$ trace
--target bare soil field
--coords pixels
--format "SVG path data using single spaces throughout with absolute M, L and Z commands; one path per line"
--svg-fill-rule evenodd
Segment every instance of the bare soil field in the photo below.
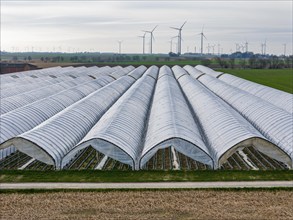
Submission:
M 20 193 L 15 193 L 1 194 L 0 199 L 1 214 L 0 219 L 230 219 L 293 219 L 293 191 L 278 190 L 274 191 L 267 190 L 237 191 L 195 190 L 185 190 L 171 191 L 115 191 L 93 192 L 55 192 L 24 194 Z

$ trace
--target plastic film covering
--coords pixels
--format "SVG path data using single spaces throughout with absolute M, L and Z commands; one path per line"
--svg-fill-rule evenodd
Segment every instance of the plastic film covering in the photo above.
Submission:
M 41 82 L 33 83 L 29 84 L 21 85 L 23 86 L 12 87 L 2 90 L 0 95 L 1 99 L 4 98 L 19 94 L 25 92 L 39 88 L 46 86 L 48 86 L 48 84 L 53 84 L 52 82 L 48 81 L 43 81 Z
M 8 156 L 15 152 L 16 152 L 16 148 L 14 146 L 10 146 L 10 147 L 4 149 L 0 149 L 0 160 L 3 159 Z
M 183 68 L 194 78 L 197 79 L 201 76 L 205 74 L 206 73 L 201 72 L 201 71 L 189 65 L 185 65 Z
M 238 88 L 263 99 L 273 104 L 278 107 L 283 109 L 292 114 L 293 114 L 293 94 L 288 93 L 269 87 L 252 82 L 229 74 L 223 74 L 218 78 L 228 84 Z
M 225 83 L 218 79 L 205 75 L 201 77 L 200 76 L 199 81 L 221 98 L 225 101 L 235 109 L 258 130 L 264 136 L 270 141 L 279 147 L 284 153 L 283 155 L 278 154 L 275 155 L 275 150 L 274 152 L 270 151 L 264 152 L 274 158 L 277 158 L 277 160 L 282 161 L 291 167 L 292 167 L 292 161 L 284 155 L 288 155 L 293 161 L 293 132 L 292 134 L 293 126 L 293 119 L 291 114 L 284 110 L 279 108 L 272 104 L 264 100 L 244 91 L 229 85 Z
M 35 75 L 40 76 L 47 75 L 46 72 L 56 72 L 62 70 L 62 68 L 60 67 L 55 67 L 51 68 L 47 68 L 46 71 L 44 69 L 40 70 L 36 70 L 17 72 L 8 74 L 0 75 L 1 86 L 7 83 L 15 83 L 20 80 L 23 80 L 25 77 L 28 81 L 32 81 L 35 79 L 31 77 L 27 77 L 30 75 Z
M 78 84 L 92 80 L 92 78 L 88 77 L 84 78 L 79 76 L 78 80 L 73 80 L 73 79 L 55 84 L 43 87 L 38 89 L 23 93 L 17 94 L 18 95 L 8 97 L 1 100 L 1 114 L 3 114 L 28 104 L 39 100 L 50 96 L 62 91 L 78 85 Z
M 42 70 L 26 71 L 26 72 L 6 74 L 6 77 L 1 77 L 1 98 L 9 97 L 15 95 L 37 89 L 47 85 L 59 83 L 68 80 L 76 79 L 76 80 L 81 82 L 82 80 L 91 79 L 86 73 L 93 71 L 98 72 L 97 68 L 84 68 L 86 67 L 79 68 L 67 67 L 65 68 L 59 68 L 56 70 L 52 70 L 54 69 L 48 71 Z M 10 78 L 15 80 L 7 82 L 6 79 Z
M 65 109 L 33 129 L 10 140 L 10 143 L 14 145 L 18 150 L 23 152 L 30 156 L 48 164 L 54 164 L 57 168 L 61 168 L 61 160 L 76 144 L 82 140 L 82 139 L 101 117 L 115 102 L 132 84 L 135 80 L 131 77 L 125 76 L 96 91 L 85 98 Z M 35 152 L 38 150 L 43 153 L 38 152 L 36 155 Z
M 209 155 L 209 151 L 204 142 L 183 95 L 176 81 L 170 68 L 166 66 L 160 68 L 159 74 L 149 118 L 143 151 L 142 152 L 142 156 L 140 162 L 140 167 L 143 167 L 150 158 L 160 149 L 172 146 L 180 152 L 196 160 L 213 167 L 213 160 Z
M 219 72 L 215 71 L 212 69 L 202 65 L 199 65 L 195 66 L 196 69 L 204 73 L 217 78 L 223 74 L 224 74 L 223 72 Z
M 245 119 L 235 110 L 225 102 L 205 87 L 197 80 L 193 80 L 191 76 L 187 75 L 183 77 L 177 77 L 182 75 L 183 69 L 177 66 L 172 68 L 176 77 L 194 112 L 200 124 L 207 141 L 211 149 L 211 155 L 219 168 L 237 149 L 253 145 L 262 152 L 273 151 L 275 156 L 279 154 L 287 159 L 289 158 L 276 146 L 270 142 Z
M 158 73 L 158 67 L 153 66 L 148 69 L 141 78 L 140 77 L 122 97 L 113 105 L 93 128 L 76 148 L 76 150 L 89 146 L 93 147 L 100 152 L 123 163 L 128 164 L 134 168 L 132 169 L 139 169 L 138 162 L 142 148 L 142 139 L 144 134 L 145 124 L 155 84 Z
M 62 91 L 73 87 L 83 83 L 88 82 L 93 80 L 94 79 L 90 77 L 86 75 L 73 79 L 70 77 L 63 81 L 59 83 L 47 86 L 37 89 L 23 93 L 21 93 L 17 95 L 8 97 L 1 100 L 1 114 L 2 114 L 6 113 L 15 109 L 44 98 L 48 97 Z M 108 84 L 109 83 L 113 80 L 108 81 L 109 77 L 100 77 L 99 80 L 100 80 L 100 84 L 104 82 L 106 80 Z M 103 75 L 104 70 L 100 69 L 101 70 L 95 70 L 95 72 L 100 73 L 102 73 L 99 75 Z
M 142 71 L 132 71 L 128 74 L 131 78 L 132 77 L 137 80 L 138 79 L 141 77 L 143 73 L 140 72 Z M 147 68 L 145 66 L 141 65 L 140 67 L 139 65 L 139 70 L 144 70 L 144 72 Z
M 110 74 L 110 76 L 116 79 L 117 79 L 127 74 L 131 71 L 135 69 L 134 67 L 130 66 L 128 67 L 126 67 L 120 70 L 116 70 L 116 71 Z
M 107 76 L 104 76 L 97 79 L 84 84 L 79 85 L 49 97 L 32 103 L 16 109 L 0 116 L 1 133 L 0 141 L 1 147 L 5 147 L 6 145 L 5 141 L 16 136 L 33 128 L 39 124 L 53 116 L 67 107 L 73 104 L 93 92 L 111 82 L 115 80 L 111 77 Z

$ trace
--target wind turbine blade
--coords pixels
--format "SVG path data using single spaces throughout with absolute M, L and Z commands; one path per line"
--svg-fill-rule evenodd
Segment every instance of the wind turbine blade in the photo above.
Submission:
M 187 21 L 186 20 L 180 28 L 181 29 L 182 29 L 184 25 L 185 25 Z
M 207 39 L 205 35 L 203 34 L 202 34 L 205 39 Z
M 146 33 L 150 33 L 150 31 L 142 30 L 142 31 Z
M 157 24 L 151 32 L 153 32 L 158 26 Z
M 170 26 L 171 29 L 180 30 L 179 28 L 171 27 Z
M 153 34 L 152 37 L 155 42 L 155 38 Z

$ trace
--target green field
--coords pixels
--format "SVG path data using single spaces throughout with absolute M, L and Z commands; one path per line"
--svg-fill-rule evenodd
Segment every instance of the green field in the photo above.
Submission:
M 231 74 L 251 81 L 268 86 L 287 92 L 292 93 L 293 95 L 293 69 L 218 69 L 218 71 L 219 71 Z
M 76 171 L 72 170 L 56 171 L 2 171 L 0 173 L 0 183 L 17 182 L 98 182 L 159 182 L 182 181 L 256 181 L 289 180 L 293 180 L 293 170 L 262 171 L 226 171 L 222 170 L 214 171 L 122 171 L 104 171 L 86 170 Z

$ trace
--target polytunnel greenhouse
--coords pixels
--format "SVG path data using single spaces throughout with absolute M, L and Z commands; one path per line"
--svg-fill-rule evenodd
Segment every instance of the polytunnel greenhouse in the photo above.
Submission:
M 111 67 L 56 67 L 1 75 L 0 169 L 23 169 L 40 170 L 58 169 L 136 170 L 183 170 L 228 169 L 253 170 L 262 169 L 292 169 L 293 157 L 293 95 L 282 91 L 245 80 L 224 72 L 218 72 L 202 65 L 192 66 L 187 65 L 183 67 L 177 66 L 148 67 L 143 66 Z

